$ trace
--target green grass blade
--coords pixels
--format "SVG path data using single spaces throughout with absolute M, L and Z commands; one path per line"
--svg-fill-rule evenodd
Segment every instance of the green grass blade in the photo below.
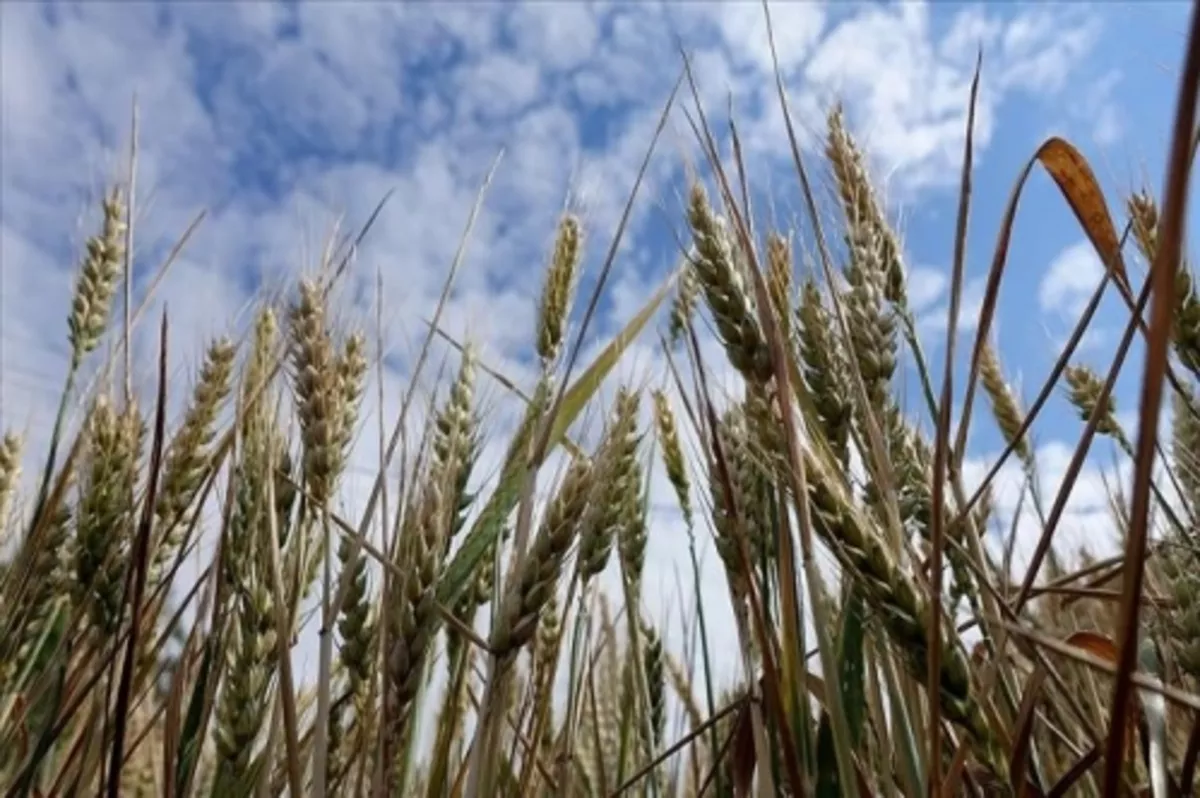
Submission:
M 841 696 L 841 706 L 852 746 L 856 751 L 861 742 L 867 710 L 865 684 L 864 651 L 864 604 L 860 590 L 851 588 L 848 602 L 842 615 L 842 626 L 839 637 L 838 686 Z M 833 798 L 845 794 L 854 794 L 853 785 L 847 785 L 844 791 L 838 773 L 832 726 L 828 712 L 823 712 L 818 732 L 817 749 L 818 776 L 816 794 L 820 798 Z
M 500 483 L 446 569 L 438 588 L 439 600 L 450 607 L 472 579 L 479 561 L 496 541 L 505 521 L 518 502 L 525 473 L 511 454 L 502 471 Z M 643 307 L 610 342 L 566 392 L 552 423 L 547 454 L 565 438 L 568 429 L 577 419 L 629 347 L 645 327 L 673 287 L 678 274 L 677 270 L 667 277 Z M 512 452 L 522 451 L 524 446 L 513 446 Z
M 177 756 L 175 795 L 187 795 L 199 757 L 203 741 L 202 729 L 210 677 L 213 671 L 215 646 L 211 644 L 206 646 L 189 703 L 181 736 Z

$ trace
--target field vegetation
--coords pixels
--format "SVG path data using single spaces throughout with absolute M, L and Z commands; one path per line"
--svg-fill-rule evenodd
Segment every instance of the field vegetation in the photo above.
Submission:
M 1023 173 L 1047 172 L 1107 268 L 1056 366 L 1025 404 L 1010 386 L 993 326 L 1024 176 L 1010 198 L 966 372 L 954 371 L 972 171 L 971 135 L 964 151 L 948 329 L 940 362 L 929 362 L 908 299 L 904 247 L 840 111 L 829 112 L 822 143 L 802 153 L 791 129 L 795 187 L 810 224 L 779 230 L 751 207 L 735 122 L 712 120 L 696 101 L 686 70 L 662 118 L 682 107 L 692 124 L 700 157 L 678 203 L 679 261 L 638 314 L 592 359 L 580 357 L 630 209 L 615 232 L 586 229 L 585 215 L 561 216 L 538 300 L 530 354 L 540 375 L 532 385 L 512 386 L 466 339 L 443 364 L 429 354 L 449 337 L 430 307 L 427 339 L 396 418 L 362 423 L 363 398 L 375 385 L 384 343 L 371 319 L 342 319 L 330 309 L 355 241 L 332 242 L 320 267 L 256 307 L 252 336 L 212 340 L 190 385 L 190 400 L 179 418 L 167 418 L 169 316 L 145 318 L 123 301 L 136 210 L 132 178 L 117 180 L 82 254 L 66 324 L 72 358 L 47 451 L 29 452 L 10 431 L 0 442 L 0 785 L 8 795 L 398 796 L 1152 796 L 1200 795 L 1200 294 L 1182 254 L 1200 52 L 1192 36 L 1182 78 L 1168 177 L 1160 192 L 1148 188 L 1109 203 L 1084 155 L 1065 139 L 1047 139 Z M 1123 554 L 1103 561 L 1053 544 L 1072 483 L 1095 442 L 1108 439 L 1134 464 L 1129 484 L 1112 485 Z M 687 529 L 689 580 L 670 630 L 644 599 L 649 474 L 664 469 Z M 1049 395 L 1065 391 L 1082 419 L 1074 463 L 1057 495 L 1041 495 L 1030 429 Z M 1015 574 L 990 540 L 1011 540 L 990 509 L 990 480 L 1010 460 L 1028 476 L 1025 499 L 1040 522 L 1032 563 Z M 700 557 L 720 557 L 741 656 L 740 680 L 726 684 L 708 667 L 714 653 L 700 595 Z M 1127 332 L 1108 373 L 1096 373 L 1075 355 L 1102 296 L 1118 296 L 1128 306 Z M 522 396 L 523 416 L 494 473 L 480 467 L 480 451 L 495 434 L 477 400 L 484 380 Z M 358 437 L 375 436 L 387 454 L 361 517 L 341 517 L 348 453 Z M 156 392 L 141 397 L 121 382 L 132 326 L 160 324 L 160 360 L 152 368 Z M 964 478 L 965 441 L 970 424 L 995 424 L 1006 442 L 1004 455 L 978 487 Z M 603 394 L 632 340 L 654 338 L 670 368 Z M 1122 369 L 1142 369 L 1136 430 L 1121 424 L 1111 402 Z M 295 661 L 302 627 L 316 626 L 317 672 L 301 680 Z M 911 363 L 919 379 L 919 403 L 902 402 L 897 372 Z M 584 236 L 608 236 L 607 258 L 585 265 Z M 714 145 L 714 128 L 729 123 L 734 147 Z M 1144 363 L 1125 361 L 1132 340 L 1144 341 Z M 1168 437 L 1159 439 L 1161 408 L 1173 407 Z M 737 389 L 719 388 L 712 375 L 731 370 Z M 600 574 L 618 572 L 620 590 L 602 590 Z M 436 371 L 438 387 L 431 399 L 416 389 Z M 578 291 L 584 268 L 594 269 L 594 290 Z

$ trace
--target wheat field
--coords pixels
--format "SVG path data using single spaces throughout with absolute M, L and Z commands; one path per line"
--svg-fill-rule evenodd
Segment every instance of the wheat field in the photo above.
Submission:
M 47 451 L 28 451 L 15 430 L 0 436 L 0 784 L 7 795 L 415 796 L 425 798 L 512 796 L 1200 796 L 1200 295 L 1187 262 L 1183 224 L 1193 151 L 1200 42 L 1191 31 L 1165 186 L 1134 191 L 1112 208 L 1084 153 L 1063 138 L 1048 138 L 1029 163 L 1051 177 L 1107 268 L 1063 352 L 1027 407 L 1011 384 L 991 330 L 1021 189 L 1011 197 L 964 374 L 926 356 L 911 307 L 900 235 L 840 109 L 829 112 L 819 150 L 801 152 L 787 117 L 797 188 L 814 233 L 777 227 L 747 206 L 740 150 L 723 157 L 687 72 L 664 109 L 693 100 L 698 165 L 677 206 L 679 265 L 593 360 L 580 356 L 623 231 L 588 230 L 582 214 L 564 211 L 548 251 L 529 352 L 539 375 L 532 386 L 513 386 L 462 339 L 448 364 L 425 357 L 440 333 L 437 307 L 398 416 L 365 430 L 361 409 L 381 362 L 372 319 L 343 318 L 331 309 L 353 240 L 330 246 L 320 267 L 254 308 L 252 335 L 211 340 L 178 420 L 165 412 L 170 314 L 162 316 L 160 362 L 138 362 L 156 391 L 142 397 L 113 379 L 84 380 L 85 373 L 118 374 L 132 314 L 117 312 L 129 269 L 136 165 L 106 193 L 76 272 L 66 332 L 71 358 Z M 1108 440 L 1133 466 L 1129 482 L 1110 486 L 1122 553 L 1112 559 L 1056 549 L 1053 538 L 1081 461 L 1097 440 Z M 659 534 L 647 509 L 652 470 L 663 469 L 684 522 L 689 565 L 679 619 L 656 618 L 642 598 L 647 542 Z M 991 481 L 1006 462 L 1020 468 L 1041 536 L 1028 568 L 1014 571 L 989 540 L 1016 535 L 992 517 Z M 1057 495 L 1042 495 L 1030 428 L 1055 390 L 1079 410 L 1077 455 Z M 717 680 L 701 594 L 700 550 L 711 545 L 719 559 L 738 644 L 738 680 Z M 1126 335 L 1107 374 L 1085 365 L 1075 352 L 1102 296 L 1117 296 L 1127 307 Z M 376 434 L 387 453 L 361 517 L 338 514 L 354 439 Z M 978 486 L 964 476 L 965 441 L 970 424 L 994 424 L 1007 448 Z M 632 341 L 654 339 L 671 368 L 605 393 Z M 970 128 L 966 140 L 947 341 L 958 327 L 972 157 Z M 493 430 L 478 398 L 485 380 L 521 395 L 523 414 L 514 432 Z M 1139 368 L 1143 395 L 1136 430 L 1121 422 L 1111 400 L 1116 378 Z M 918 407 L 901 402 L 898 371 L 909 358 L 921 380 Z M 315 673 L 298 671 L 298 640 L 307 632 L 318 642 Z M 583 263 L 586 236 L 614 239 L 603 263 Z M 486 443 L 505 453 L 495 474 L 480 467 Z M 427 403 L 414 386 L 435 367 L 437 388 Z M 1125 363 L 1130 342 L 1141 336 L 1145 362 Z M 584 265 L 595 269 L 595 295 L 580 293 Z M 736 391 L 715 384 L 716 371 L 736 373 Z M 617 592 L 599 578 L 616 571 Z

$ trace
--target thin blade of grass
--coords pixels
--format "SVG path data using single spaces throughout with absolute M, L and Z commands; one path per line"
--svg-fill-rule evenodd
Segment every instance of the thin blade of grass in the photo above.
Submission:
M 1073 645 L 1041 632 L 1001 619 L 994 619 L 995 623 L 1004 627 L 1013 634 L 1021 636 L 1045 650 L 1054 653 L 1085 665 L 1096 672 L 1116 676 L 1116 666 L 1107 658 L 1078 645 Z M 1200 696 L 1169 685 L 1140 673 L 1132 673 L 1130 682 L 1140 688 L 1157 693 L 1175 705 L 1195 711 L 1200 711 Z
M 1180 266 L 1188 195 L 1189 145 L 1195 124 L 1197 92 L 1200 87 L 1200 5 L 1194 6 L 1182 76 L 1166 181 L 1158 251 L 1148 281 L 1154 286 L 1143 378 L 1139 424 L 1131 492 L 1119 637 L 1120 654 L 1116 683 L 1114 687 L 1105 759 L 1104 794 L 1116 798 L 1121 784 L 1121 751 L 1133 688 L 1131 679 L 1138 660 L 1140 608 L 1147 546 L 1151 488 L 1159 417 L 1174 319 L 1176 275 Z
M 763 310 L 771 327 L 768 337 L 780 389 L 778 402 L 785 429 L 791 486 L 799 523 L 803 567 L 810 594 L 822 669 L 828 678 L 837 679 L 835 654 L 830 636 L 824 582 L 815 564 L 812 519 L 809 507 L 806 469 L 799 449 L 798 429 L 793 417 L 791 401 L 791 374 L 783 364 L 782 347 L 777 329 L 768 311 Z M 801 159 L 779 62 L 769 8 L 765 0 L 763 7 L 772 59 L 777 94 L 784 119 L 794 164 L 815 227 L 823 261 L 829 269 L 830 258 L 817 214 L 809 181 Z M 835 682 L 829 691 L 830 709 L 839 779 L 844 795 L 849 795 L 854 776 L 853 756 L 847 719 L 841 703 L 841 690 Z M 756 271 L 755 287 L 760 309 L 771 307 L 761 275 Z M 795 789 L 800 789 L 800 776 L 794 772 L 794 748 L 786 752 L 787 762 L 793 769 L 788 775 Z M 862 388 L 860 375 L 856 385 Z
M 732 218 L 734 231 L 750 262 L 748 270 L 754 290 L 759 318 L 770 354 L 772 368 L 778 387 L 784 427 L 793 429 L 787 379 L 788 363 L 777 322 L 773 316 L 767 290 L 749 232 L 749 224 L 737 207 L 731 185 L 722 166 L 709 124 L 705 116 L 689 61 L 685 58 L 685 70 L 700 119 L 701 143 L 719 182 L 722 196 Z M 774 716 L 775 726 L 783 752 L 781 758 L 790 782 L 798 785 L 800 777 L 796 765 L 799 761 L 782 696 L 782 680 L 774 657 L 778 642 L 768 631 L 773 628 L 766 620 L 764 597 L 751 581 L 747 595 L 751 628 L 760 645 L 764 677 L 760 682 L 765 686 L 763 706 Z M 759 759 L 759 792 L 766 796 L 773 788 L 770 752 L 766 748 L 766 735 L 758 705 L 754 702 L 749 711 L 754 734 L 761 742 L 753 748 Z M 739 553 L 748 568 L 753 562 L 747 547 L 746 537 L 744 533 L 738 535 Z M 717 456 L 728 499 L 732 497 L 732 485 L 722 457 Z M 711 398 L 705 398 L 711 427 L 716 430 L 716 417 Z M 719 453 L 720 446 L 714 434 L 714 446 Z
M 410 379 L 415 384 L 426 360 L 433 334 L 431 329 L 436 326 L 446 304 L 456 275 L 465 256 L 466 247 L 486 194 L 502 157 L 502 151 L 493 161 L 477 193 L 443 287 L 431 324 Z M 376 508 L 383 494 L 387 468 L 403 435 L 408 412 L 415 392 L 410 390 L 405 395 L 384 456 L 362 515 L 357 535 L 347 561 L 355 563 L 360 555 L 360 541 L 365 538 Z M 339 615 L 352 581 L 353 568 L 347 568 L 341 574 L 331 607 L 331 614 L 334 618 Z M 355 242 L 356 247 L 379 214 L 391 194 L 390 190 L 377 206 Z M 348 252 L 326 287 L 327 291 L 344 269 L 349 257 Z
M 941 701 L 936 697 L 940 695 L 942 634 L 942 585 L 943 579 L 945 486 L 953 395 L 953 363 L 964 274 L 967 231 L 970 204 L 974 125 L 982 57 L 980 52 L 971 86 L 961 179 L 959 205 L 954 246 L 954 260 L 948 322 L 943 383 L 940 401 L 934 451 L 932 497 L 931 540 L 931 621 L 933 626 L 928 654 L 927 692 L 930 710 L 929 741 L 932 772 L 930 781 L 931 795 L 937 798 L 941 797 Z
M 123 326 L 124 383 L 126 404 L 131 403 L 133 397 L 132 380 L 131 328 L 133 272 L 133 254 L 136 199 L 136 180 L 138 157 L 138 137 L 139 125 L 137 92 L 132 97 L 127 190 L 129 212 L 125 230 L 123 275 L 124 279 Z
M 1032 592 L 1033 586 L 1052 544 L 1053 536 L 1064 513 L 1072 490 L 1084 465 L 1090 446 L 1093 441 L 1107 401 L 1112 392 L 1136 332 L 1136 323 L 1132 318 L 1127 325 L 1096 404 L 1085 426 L 1062 481 L 1044 528 L 1029 563 L 1019 592 L 1013 603 L 1013 610 L 1019 614 Z M 1147 279 L 1138 302 L 1138 308 L 1144 307 L 1151 295 L 1152 283 Z
M 1017 209 L 1025 184 L 1035 165 L 1040 165 L 1054 181 L 1098 254 L 1107 276 L 1119 285 L 1128 286 L 1128 278 L 1121 251 L 1124 236 L 1118 240 L 1112 218 L 1090 165 L 1073 145 L 1060 137 L 1051 137 L 1042 144 L 1021 172 L 1011 193 L 1001 226 L 984 294 L 965 396 L 964 416 L 959 428 L 955 445 L 956 459 L 961 461 L 964 455 L 974 394 L 978 384 L 979 362 L 990 331 L 996 308 L 1000 283 L 1006 264 Z
M 108 798 L 117 798 L 120 791 L 124 744 L 129 715 L 129 703 L 132 690 L 136 655 L 142 618 L 143 599 L 148 566 L 150 535 L 164 452 L 168 353 L 167 348 L 168 314 L 164 306 L 160 332 L 159 385 L 156 405 L 154 435 L 146 494 L 124 590 L 131 607 L 130 627 L 114 712 L 115 722 L 109 771 Z
M 502 469 L 501 481 L 444 571 L 438 589 L 439 601 L 451 607 L 468 585 L 482 556 L 489 551 L 500 533 L 503 523 L 519 500 L 524 473 L 509 462 Z M 628 348 L 642 331 L 669 293 L 678 275 L 677 271 L 668 276 L 640 310 L 614 337 L 565 393 L 551 426 L 545 454 L 565 438 L 566 432 L 583 411 Z
M 1072 766 L 1055 784 L 1047 794 L 1047 798 L 1065 798 L 1073 786 L 1091 770 L 1102 757 L 1101 746 L 1095 745 L 1085 755 L 1075 762 Z
M 1194 785 L 1198 759 L 1200 761 L 1200 713 L 1196 713 L 1193 719 L 1192 728 L 1188 741 L 1186 751 L 1180 773 L 1181 793 L 1186 794 L 1191 793 Z

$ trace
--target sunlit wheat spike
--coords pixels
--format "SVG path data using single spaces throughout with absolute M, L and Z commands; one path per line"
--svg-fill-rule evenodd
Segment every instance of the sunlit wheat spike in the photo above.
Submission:
M 1193 277 L 1187 264 L 1181 264 L 1176 274 L 1176 307 L 1174 321 L 1174 341 L 1176 353 L 1183 364 L 1194 374 L 1200 375 L 1200 297 L 1197 293 Z
M 260 737 L 266 718 L 275 650 L 275 626 L 273 598 L 257 566 L 248 566 L 233 604 L 235 615 L 229 630 L 224 686 L 216 709 L 215 743 L 217 763 L 214 779 L 214 794 L 246 794 L 252 787 L 255 773 L 254 762 L 255 743 Z
M 552 258 L 546 276 L 539 308 L 537 336 L 537 351 L 545 370 L 557 359 L 561 351 L 567 322 L 569 316 L 583 249 L 583 231 L 579 218 L 572 214 L 565 214 L 560 221 Z
M 867 391 L 867 399 L 877 411 L 886 404 L 897 363 L 897 335 L 894 314 L 884 306 L 882 275 L 875 266 L 871 252 L 852 244 L 847 276 L 851 286 L 843 296 L 848 319 L 850 348 Z
M 1180 669 L 1200 683 L 1200 536 L 1193 525 L 1181 527 L 1171 526 L 1164 534 L 1164 545 L 1158 558 L 1170 606 L 1156 610 L 1156 626 L 1162 643 L 1173 649 Z M 1172 464 L 1185 503 L 1194 515 L 1200 506 L 1200 424 L 1190 409 L 1195 403 L 1195 395 L 1190 386 L 1182 385 L 1183 392 L 1173 393 L 1174 409 L 1172 423 Z
M 80 605 L 86 607 L 97 630 L 103 634 L 116 633 L 124 581 L 126 559 L 133 541 L 134 493 L 145 426 L 134 404 L 119 413 L 103 394 L 95 403 L 87 433 L 88 437 L 86 480 L 81 486 L 74 554 L 74 577 Z
M 242 435 L 249 436 L 253 426 L 266 424 L 273 411 L 272 396 L 267 392 L 279 331 L 276 314 L 270 306 L 263 306 L 256 315 L 251 346 L 247 363 L 243 371 L 239 412 L 242 416 Z
M 697 279 L 702 289 L 731 363 L 749 381 L 764 382 L 771 377 L 771 363 L 764 336 L 758 324 L 754 303 L 746 287 L 744 274 L 736 265 L 728 233 L 719 223 L 710 205 L 702 184 L 694 183 L 691 190 L 688 212 L 696 253 L 694 264 Z
M 1153 196 L 1147 191 L 1140 191 L 1130 196 L 1127 201 L 1127 207 L 1132 224 L 1132 234 L 1140 252 L 1147 263 L 1153 263 L 1158 249 L 1158 209 Z
M 850 438 L 853 408 L 849 396 L 846 377 L 849 364 L 839 339 L 833 334 L 833 320 L 823 303 L 820 290 L 814 280 L 809 279 L 804 282 L 796 314 L 799 322 L 799 353 L 805 381 L 812 395 L 818 418 L 827 443 L 844 468 L 848 467 Z
M 351 560 L 352 542 L 349 537 L 343 537 L 339 543 L 338 556 L 342 569 L 352 572 L 350 587 L 342 607 L 341 616 L 338 621 L 338 629 L 341 639 L 340 657 L 351 682 L 351 689 L 356 692 L 371 678 L 375 639 L 374 618 L 368 594 L 369 585 L 366 559 L 360 556 L 355 560 Z
M 635 456 L 638 439 L 635 433 L 625 442 L 633 451 L 633 456 L 627 460 L 625 471 L 619 476 L 627 490 L 621 498 L 617 545 L 621 568 L 635 601 L 640 594 L 645 561 L 648 529 L 642 490 L 643 480 L 642 466 Z
M 985 342 L 981 349 L 980 362 L 980 375 L 982 384 L 991 404 L 994 416 L 1006 443 L 1014 446 L 1014 452 L 1028 468 L 1032 463 L 1032 452 L 1025 434 L 1018 439 L 1017 434 L 1024 420 L 1024 416 L 1014 393 L 1005 379 L 998 357 L 990 343 Z
M 793 273 L 792 245 L 789 238 L 777 232 L 771 232 L 767 239 L 767 285 L 777 322 L 780 326 L 784 340 L 791 341 Z
M 127 209 L 120 189 L 114 187 L 102 203 L 103 220 L 100 234 L 87 240 L 85 256 L 76 282 L 71 312 L 68 318 L 69 340 L 72 352 L 72 370 L 77 367 L 84 357 L 96 348 L 108 324 L 113 296 L 123 265 Z
M 176 553 L 184 528 L 191 519 L 192 505 L 205 476 L 206 459 L 211 453 L 208 449 L 216 434 L 215 422 L 222 403 L 230 392 L 234 360 L 236 352 L 234 345 L 228 338 L 220 338 L 209 346 L 182 424 L 168 448 L 161 490 L 155 506 L 160 535 L 152 558 L 152 572 L 157 576 L 163 567 Z
M 739 600 L 748 593 L 751 576 L 771 547 L 767 525 L 769 477 L 763 466 L 763 460 L 751 449 L 751 436 L 743 408 L 732 408 L 722 417 L 717 433 L 717 440 L 725 467 L 723 472 L 714 458 L 709 470 L 709 488 L 711 495 L 716 549 L 723 562 L 734 594 Z M 746 545 L 747 562 L 741 547 L 743 538 Z
M 588 496 L 593 484 L 592 467 L 585 459 L 573 461 L 549 508 L 527 555 L 522 562 L 520 574 L 505 594 L 496 625 L 488 641 L 493 652 L 501 663 L 510 663 L 515 654 L 532 640 L 537 629 L 539 616 L 555 591 L 566 555 L 579 531 L 580 521 L 586 509 Z
M 663 644 L 656 628 L 645 622 L 642 629 L 642 661 L 649 698 L 650 729 L 653 735 L 652 748 L 657 751 L 662 745 L 666 723 L 665 658 Z
M 448 498 L 446 511 L 450 516 L 448 529 L 442 546 L 448 552 L 454 538 L 464 526 L 474 497 L 467 489 L 479 452 L 479 417 L 474 407 L 474 388 L 476 367 L 475 354 L 472 347 L 468 346 L 464 350 L 459 371 L 450 389 L 449 396 L 434 420 L 434 436 L 433 440 L 434 468 L 438 470 Z
M 424 671 L 426 657 L 439 627 L 437 620 L 436 585 L 442 562 L 445 511 L 444 497 L 436 474 L 427 478 L 411 527 L 403 531 L 398 551 L 401 574 L 395 579 L 392 594 L 387 597 L 389 630 L 386 657 L 387 680 L 385 698 L 386 734 L 392 754 L 397 755 L 410 743 L 410 723 Z
M 851 247 L 870 250 L 862 256 L 869 259 L 882 276 L 883 293 L 890 302 L 902 307 L 906 305 L 906 278 L 899 241 L 885 218 L 864 164 L 862 154 L 845 126 L 843 112 L 839 104 L 829 114 L 826 154 L 834 172 L 851 242 Z
M 996 749 L 996 743 L 972 690 L 969 663 L 957 641 L 941 622 L 935 622 L 931 616 L 929 603 L 897 561 L 881 537 L 853 507 L 838 482 L 827 474 L 816 458 L 809 454 L 805 458 L 812 478 L 809 484 L 814 515 L 814 529 L 828 542 L 848 574 L 854 576 L 893 642 L 904 655 L 908 667 L 919 680 L 925 681 L 928 664 L 927 653 L 932 633 L 943 634 L 943 646 L 939 679 L 941 689 L 940 702 L 943 716 L 965 728 L 978 745 L 977 753 L 999 773 L 1001 756 Z
M 23 441 L 21 437 L 9 431 L 0 442 L 0 551 L 5 547 L 11 528 L 8 524 L 8 511 L 21 474 L 21 457 L 23 449 Z
M 71 511 L 61 505 L 51 517 L 36 542 L 24 541 L 25 546 L 36 545 L 29 559 L 30 567 L 28 589 L 17 594 L 18 580 L 10 580 L 0 585 L 8 591 L 1 597 L 5 604 L 9 635 L 0 639 L 0 694 L 14 694 L 23 685 L 10 683 L 11 678 L 28 670 L 30 662 L 56 608 L 69 605 L 75 594 L 73 578 L 74 562 L 69 535 L 72 518 Z
M 294 387 L 296 393 L 302 441 L 304 445 L 304 474 L 308 489 L 315 503 L 322 507 L 330 499 L 336 478 L 342 467 L 342 434 L 341 430 L 343 397 L 337 369 L 337 361 L 327 326 L 321 291 L 315 281 L 303 280 L 299 287 L 299 298 L 290 311 L 290 340 Z
M 693 510 L 690 498 L 690 482 L 674 415 L 666 394 L 660 390 L 655 390 L 652 394 L 655 421 L 664 464 L 668 479 L 676 495 L 686 526 L 691 527 L 693 523 Z
M 1072 405 L 1076 407 L 1082 420 L 1087 421 L 1100 405 L 1097 433 L 1113 438 L 1126 452 L 1132 452 L 1132 447 L 1117 420 L 1115 399 L 1110 391 L 1102 406 L 1100 401 L 1103 391 L 1103 382 L 1095 372 L 1087 366 L 1077 365 L 1068 365 L 1064 370 L 1064 377 L 1068 387 L 1068 397 Z
M 1160 565 L 1170 606 L 1158 611 L 1158 630 L 1163 632 L 1162 639 L 1174 650 L 1180 669 L 1192 679 L 1200 681 L 1200 546 L 1173 533 L 1162 550 Z
M 534 661 L 533 666 L 536 681 L 540 684 L 550 677 L 553 672 L 559 637 L 562 632 L 558 598 L 553 591 L 540 612 L 534 647 Z
M 339 437 L 337 443 L 343 458 L 351 444 L 357 424 L 360 405 L 363 395 L 368 367 L 365 338 L 361 332 L 355 332 L 347 337 L 341 355 L 337 360 L 336 369 L 339 382 L 338 401 L 341 416 L 338 422 Z
M 1195 392 L 1188 385 L 1181 385 L 1182 391 L 1172 393 L 1173 408 L 1172 419 L 1172 463 L 1183 494 L 1181 498 L 1189 504 L 1194 514 L 1200 513 L 1200 421 L 1190 409 L 1196 406 Z
M 672 303 L 668 319 L 668 341 L 673 346 L 678 344 L 691 322 L 700 293 L 700 286 L 693 262 L 696 256 L 694 250 L 683 258 L 678 285 Z
M 1176 353 L 1183 365 L 1195 374 L 1200 374 L 1200 298 L 1197 294 L 1193 277 L 1187 263 L 1181 263 L 1176 274 L 1176 302 L 1173 327 L 1173 341 Z M 1126 204 L 1130 217 L 1133 236 L 1140 253 L 1148 264 L 1153 264 L 1158 250 L 1159 232 L 1159 218 L 1157 206 L 1151 192 L 1144 190 L 1132 194 L 1127 200 Z
M 598 457 L 596 478 L 592 483 L 594 494 L 591 500 L 593 510 L 581 533 L 580 545 L 576 563 L 580 578 L 586 581 L 602 572 L 607 564 L 614 541 L 620 540 L 627 524 L 636 522 L 639 511 L 635 504 L 640 501 L 640 472 L 636 458 L 640 438 L 637 432 L 639 396 L 623 387 L 617 395 L 611 423 Z

